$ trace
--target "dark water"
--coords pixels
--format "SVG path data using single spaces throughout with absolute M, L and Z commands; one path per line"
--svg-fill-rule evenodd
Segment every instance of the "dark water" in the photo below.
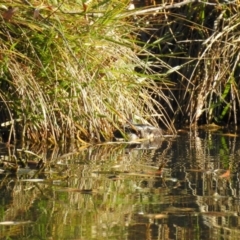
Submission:
M 46 152 L 40 149 L 30 149 L 23 157 L 35 160 L 33 152 L 48 160 L 45 170 L 41 173 L 21 167 L 15 174 L 7 171 L 1 173 L 0 192 L 0 239 L 98 239 L 140 240 L 151 239 L 187 239 L 191 240 L 202 239 L 240 239 L 240 210 L 239 181 L 240 143 L 239 138 L 233 135 L 225 134 L 218 132 L 209 132 L 187 133 L 175 138 L 167 138 L 157 142 L 132 145 L 108 145 L 74 149 L 68 154 L 61 154 L 59 149 L 53 149 Z M 12 154 L 13 150 L 2 149 L 3 153 L 2 158 Z M 5 163 L 1 169 L 6 169 Z

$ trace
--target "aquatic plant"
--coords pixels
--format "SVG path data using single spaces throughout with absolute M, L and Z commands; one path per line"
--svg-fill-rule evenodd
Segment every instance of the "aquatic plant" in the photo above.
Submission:
M 138 9 L 129 9 L 129 2 L 109 1 L 100 2 L 58 1 L 43 1 L 34 5 L 28 1 L 16 1 L 12 3 L 1 1 L 0 15 L 2 19 L 0 28 L 1 42 L 0 84 L 1 114 L 0 118 L 2 135 L 8 140 L 22 138 L 40 142 L 47 140 L 53 144 L 77 139 L 81 143 L 111 139 L 114 129 L 121 129 L 123 124 L 132 117 L 135 123 L 149 123 L 156 126 L 160 125 L 174 132 L 174 126 L 195 125 L 214 122 L 220 124 L 239 124 L 238 112 L 240 104 L 239 89 L 239 48 L 238 44 L 239 32 L 239 17 L 238 4 L 234 2 L 218 3 L 195 2 L 190 0 L 177 3 L 159 3 L 155 6 L 149 6 Z
M 7 140 L 21 138 L 40 142 L 47 140 L 53 144 L 77 139 L 83 144 L 90 141 L 98 141 L 111 139 L 113 130 L 120 127 L 131 116 L 141 122 L 148 122 L 156 126 L 160 123 L 169 129 L 174 130 L 164 106 L 172 107 L 168 97 L 162 91 L 163 86 L 167 87 L 166 75 L 153 70 L 152 66 L 160 67 L 162 63 L 144 46 L 140 47 L 138 38 L 134 33 L 139 32 L 139 27 L 132 16 L 123 16 L 128 10 L 128 2 L 110 1 L 105 1 L 86 3 L 75 1 L 43 1 L 33 4 L 28 1 L 0 1 L 1 7 L 1 20 L 0 33 L 2 41 L 0 45 L 1 59 L 0 69 L 1 87 L 0 97 L 1 101 L 1 126 L 8 129 Z
M 174 88 L 171 89 L 174 96 L 172 104 L 174 115 L 170 110 L 169 113 L 174 123 L 181 127 L 184 125 L 194 125 L 215 123 L 225 125 L 239 125 L 239 115 L 238 113 L 240 105 L 239 84 L 239 22 L 239 2 L 200 2 L 190 0 L 178 2 L 169 2 L 137 11 L 137 15 L 150 19 L 148 24 L 152 26 L 148 36 L 149 42 L 153 44 L 152 51 L 163 61 L 174 70 L 171 74 L 171 80 L 175 83 Z

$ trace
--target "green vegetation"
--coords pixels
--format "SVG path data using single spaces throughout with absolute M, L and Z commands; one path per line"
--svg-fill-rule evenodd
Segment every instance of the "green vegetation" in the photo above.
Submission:
M 175 99 L 175 103 L 171 102 L 175 113 L 171 116 L 172 121 L 180 126 L 187 125 L 211 124 L 212 122 L 225 126 L 231 124 L 238 125 L 240 120 L 238 112 L 240 104 L 239 85 L 239 32 L 240 26 L 239 5 L 239 1 L 229 2 L 195 2 L 190 0 L 165 6 L 161 5 L 155 9 L 160 10 L 156 16 L 151 21 L 152 26 L 155 30 L 151 31 L 151 41 L 154 43 L 158 42 L 158 46 L 155 45 L 154 50 L 164 62 L 175 70 L 171 77 L 176 86 L 173 92 Z M 153 9 L 148 9 L 137 13 L 151 14 Z
M 126 12 L 128 3 L 113 1 L 92 2 L 87 5 L 79 1 L 71 1 L 55 2 L 47 1 L 34 5 L 27 1 L 15 1 L 11 4 L 7 1 L 1 1 L 1 51 L 1 90 L 0 94 L 2 111 L 1 118 L 1 123 L 17 120 L 17 131 L 12 127 L 12 136 L 22 133 L 22 137 L 37 141 L 49 140 L 54 143 L 60 140 L 77 139 L 83 143 L 90 141 L 98 141 L 111 139 L 114 129 L 121 127 L 126 120 L 132 116 L 142 122 L 147 121 L 156 126 L 159 120 L 168 128 L 172 127 L 162 104 L 155 99 L 160 98 L 170 106 L 169 100 L 161 90 L 162 85 L 166 85 L 164 75 L 158 73 L 151 69 L 149 60 L 143 59 L 142 55 L 149 56 L 153 62 L 155 57 L 144 47 L 139 48 L 135 34 L 138 28 L 129 18 L 123 17 L 121 13 Z M 135 71 L 136 67 L 142 71 Z
M 0 1 L 0 13 L 1 17 L 0 30 L 1 39 L 0 50 L 0 87 L 1 111 L 0 122 L 10 128 L 10 138 L 23 138 L 41 142 L 47 139 L 54 144 L 60 141 L 65 142 L 71 139 L 77 139 L 82 143 L 112 139 L 114 129 L 121 129 L 123 123 L 132 117 L 134 121 L 159 125 L 174 132 L 174 126 L 202 122 L 230 123 L 239 124 L 237 113 L 240 101 L 238 88 L 239 68 L 239 15 L 237 3 L 220 3 L 184 2 L 166 6 L 159 5 L 156 12 L 156 7 L 149 7 L 128 11 L 128 1 L 93 1 L 89 2 L 75 1 L 49 1 L 31 3 L 27 1 Z

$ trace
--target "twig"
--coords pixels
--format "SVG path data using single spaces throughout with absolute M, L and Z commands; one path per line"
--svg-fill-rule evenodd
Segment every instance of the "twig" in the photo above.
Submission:
M 161 10 L 177 8 L 179 8 L 190 3 L 202 3 L 206 5 L 223 5 L 235 3 L 235 0 L 234 1 L 223 3 L 225 4 L 213 3 L 206 2 L 199 0 L 186 0 L 182 2 L 169 5 L 163 4 L 161 6 L 155 7 L 151 7 L 147 9 L 135 10 L 127 12 L 121 15 L 121 16 L 126 17 L 134 15 L 145 15 L 147 13 L 153 13 L 157 12 Z

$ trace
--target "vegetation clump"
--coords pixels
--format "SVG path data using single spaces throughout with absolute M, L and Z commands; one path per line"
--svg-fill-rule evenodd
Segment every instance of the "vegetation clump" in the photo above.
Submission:
M 128 1 L 49 1 L 31 3 L 27 1 L 0 1 L 0 33 L 1 37 L 0 52 L 1 63 L 0 82 L 1 115 L 0 120 L 2 130 L 7 129 L 8 140 L 20 137 L 36 141 L 49 140 L 54 143 L 77 139 L 82 143 L 112 139 L 114 130 L 121 130 L 123 124 L 130 120 L 136 123 L 147 123 L 156 126 L 160 125 L 175 132 L 174 126 L 196 125 L 204 123 L 231 124 L 238 125 L 240 120 L 237 113 L 240 107 L 239 84 L 239 2 L 205 2 L 188 0 L 177 3 L 161 3 L 153 0 L 150 6 L 134 9 Z
M 79 1 L 42 1 L 34 5 L 27 1 L 15 1 L 11 4 L 7 1 L 1 1 L 1 29 L 0 33 L 2 41 L 0 46 L 1 54 L 1 90 L 0 94 L 1 102 L 1 119 L 2 127 L 9 125 L 11 131 L 10 138 L 21 133 L 21 137 L 37 141 L 48 139 L 54 143 L 71 139 L 77 139 L 81 142 L 98 141 L 111 139 L 114 129 L 119 128 L 131 116 L 141 122 L 146 121 L 156 126 L 160 120 L 167 128 L 171 127 L 167 114 L 157 98 L 170 105 L 169 100 L 162 92 L 161 87 L 165 84 L 163 75 L 152 70 L 150 60 L 146 60 L 140 55 L 149 55 L 146 48 L 138 46 L 136 36 L 134 36 L 137 26 L 121 14 L 127 11 L 128 2 L 110 1 L 105 1 L 86 3 Z
M 238 114 L 240 106 L 239 81 L 239 31 L 240 27 L 239 14 L 239 1 L 217 1 L 205 2 L 201 1 L 187 0 L 188 1 L 159 3 L 159 5 L 137 11 L 138 15 L 150 18 L 149 25 L 148 37 L 151 49 L 165 64 L 164 66 L 171 66 L 171 78 L 174 83 L 171 93 L 174 97 L 171 106 L 175 111 L 168 111 L 173 123 L 181 127 L 185 125 L 195 126 L 214 123 L 225 126 L 233 125 L 235 126 L 239 125 L 240 119 Z

